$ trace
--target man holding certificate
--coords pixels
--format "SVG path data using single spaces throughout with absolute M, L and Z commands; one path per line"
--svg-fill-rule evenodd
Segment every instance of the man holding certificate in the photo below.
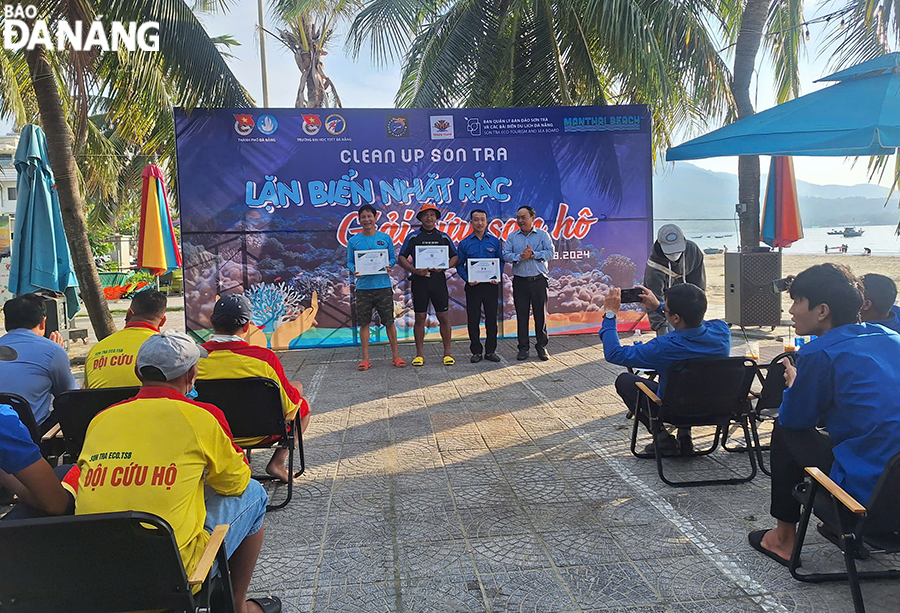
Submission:
M 494 362 L 500 362 L 500 357 L 496 355 L 498 324 L 497 320 L 499 291 L 502 266 L 500 240 L 486 231 L 488 221 L 486 211 L 478 208 L 470 212 L 470 220 L 473 232 L 459 243 L 457 272 L 466 283 L 465 287 L 468 331 L 472 356 L 470 360 L 474 364 L 484 359 Z M 483 357 L 480 337 L 480 324 L 483 307 L 484 313 L 486 336 Z
M 393 356 L 392 365 L 399 368 L 405 367 L 406 363 L 399 357 L 397 335 L 394 319 L 393 288 L 389 274 L 391 265 L 396 264 L 396 259 L 393 241 L 389 235 L 376 230 L 376 209 L 371 205 L 365 204 L 358 210 L 358 219 L 363 231 L 351 237 L 348 242 L 347 253 L 347 265 L 356 280 L 356 308 L 363 358 L 357 370 L 368 370 L 371 366 L 369 359 L 369 326 L 372 320 L 372 311 L 377 309 L 381 324 L 385 326 Z
M 441 213 L 433 203 L 425 202 L 416 216 L 422 225 L 420 229 L 409 234 L 400 252 L 399 262 L 402 267 L 412 273 L 411 284 L 415 316 L 414 333 L 417 355 L 412 362 L 412 366 L 422 366 L 424 362 L 424 339 L 428 305 L 432 304 L 439 323 L 444 353 L 443 364 L 448 366 L 456 363 L 450 355 L 451 349 L 451 327 L 449 317 L 449 295 L 444 271 L 457 265 L 458 257 L 451 239 L 444 233 L 436 229 L 435 225 Z
M 517 360 L 527 360 L 529 353 L 529 310 L 533 313 L 535 328 L 535 346 L 539 358 L 544 361 L 550 359 L 546 348 L 548 337 L 546 323 L 546 313 L 548 278 L 549 274 L 548 263 L 554 256 L 554 249 L 549 235 L 545 230 L 534 228 L 535 212 L 531 206 L 522 206 L 517 210 L 516 219 L 519 229 L 508 236 L 503 249 L 503 259 L 512 263 L 513 275 L 513 295 L 517 321 L 518 352 Z

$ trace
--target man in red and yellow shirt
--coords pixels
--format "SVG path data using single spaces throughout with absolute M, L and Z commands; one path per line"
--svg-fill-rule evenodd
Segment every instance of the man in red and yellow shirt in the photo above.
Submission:
M 302 395 L 302 384 L 288 380 L 281 363 L 276 354 L 269 349 L 251 345 L 243 338 L 249 331 L 252 309 L 249 299 L 241 294 L 228 294 L 219 298 L 214 308 L 212 319 L 214 334 L 203 346 L 209 353 L 209 358 L 201 362 L 198 378 L 205 380 L 265 377 L 279 383 L 283 410 L 287 419 L 292 420 L 299 409 L 301 420 L 301 434 L 308 428 L 310 407 Z M 288 449 L 278 448 L 267 466 L 267 473 L 285 482 L 291 478 L 284 464 L 288 454 Z M 247 446 L 258 444 L 266 439 L 257 438 L 253 439 L 236 439 L 237 444 Z
M 126 324 L 124 329 L 107 337 L 92 347 L 85 362 L 84 388 L 91 389 L 130 386 L 140 386 L 141 382 L 135 373 L 135 358 L 143 342 L 152 335 L 158 333 L 166 320 L 167 297 L 156 290 L 146 290 L 135 294 L 125 318 Z
M 268 499 L 262 485 L 251 479 L 250 470 L 239 448 L 233 445 L 227 430 L 208 405 L 192 402 L 184 396 L 192 390 L 197 374 L 197 361 L 208 354 L 182 331 L 168 331 L 148 337 L 137 353 L 136 366 L 143 385 L 137 396 L 99 413 L 90 423 L 78 464 L 80 475 L 75 514 L 85 514 L 133 510 L 152 513 L 166 520 L 172 528 L 187 572 L 195 567 L 215 525 L 231 524 L 224 543 L 230 562 L 235 601 L 244 613 L 262 611 L 258 602 L 246 601 L 246 594 L 263 540 L 263 520 Z

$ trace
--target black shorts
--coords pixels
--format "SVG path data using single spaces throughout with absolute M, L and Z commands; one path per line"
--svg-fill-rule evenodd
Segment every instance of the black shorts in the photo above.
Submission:
M 411 285 L 413 300 L 413 309 L 415 313 L 427 313 L 429 301 L 434 309 L 435 313 L 447 312 L 449 308 L 449 293 L 446 282 L 446 278 L 443 272 L 432 272 L 430 277 L 422 277 L 415 274 L 412 278 Z
M 377 310 L 382 325 L 387 326 L 394 322 L 393 290 L 390 288 L 380 288 L 376 289 L 356 289 L 357 326 L 368 326 L 372 321 L 373 310 Z

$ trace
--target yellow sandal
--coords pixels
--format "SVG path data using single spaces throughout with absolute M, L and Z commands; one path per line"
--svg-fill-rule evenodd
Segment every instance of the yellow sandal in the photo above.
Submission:
M 455 365 L 455 360 L 450 356 L 444 356 L 443 359 L 443 365 L 447 366 L 454 365 Z
M 416 367 L 425 365 L 424 364 L 424 358 L 420 356 L 416 356 L 412 361 L 411 364 Z

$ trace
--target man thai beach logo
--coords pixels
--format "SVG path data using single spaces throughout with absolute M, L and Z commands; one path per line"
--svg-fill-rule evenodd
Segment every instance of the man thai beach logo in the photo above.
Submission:
M 453 115 L 443 115 L 441 116 L 430 116 L 431 141 L 432 140 L 454 139 Z
M 400 138 L 409 137 L 409 133 L 408 116 L 405 115 L 401 116 L 388 117 L 386 128 L 387 136 L 394 138 Z
M 274 134 L 278 127 L 278 123 L 275 117 L 269 114 L 266 114 L 259 117 L 257 124 L 257 130 L 264 135 L 268 136 Z
M 252 131 L 255 125 L 252 114 L 234 114 L 235 121 L 234 128 L 236 133 L 242 136 L 248 136 Z
M 316 114 L 311 114 L 307 115 L 305 113 L 302 117 L 304 122 L 302 128 L 304 133 L 309 136 L 314 136 L 319 132 L 322 126 L 320 115 Z
M 331 114 L 326 118 L 325 127 L 327 132 L 333 135 L 340 135 L 346 128 L 346 123 L 343 117 L 338 114 Z
M 38 11 L 34 5 L 5 4 L 3 14 L 3 35 L 4 49 L 14 51 L 25 49 L 32 50 L 37 47 L 62 51 L 69 46 L 75 51 L 114 51 L 125 50 L 133 52 L 138 50 L 155 52 L 159 50 L 159 22 L 138 23 L 113 21 L 107 25 L 101 21 L 102 15 L 98 15 L 89 23 L 78 20 L 71 23 L 61 20 L 56 23 L 55 38 L 51 33 L 47 20 L 37 19 Z

